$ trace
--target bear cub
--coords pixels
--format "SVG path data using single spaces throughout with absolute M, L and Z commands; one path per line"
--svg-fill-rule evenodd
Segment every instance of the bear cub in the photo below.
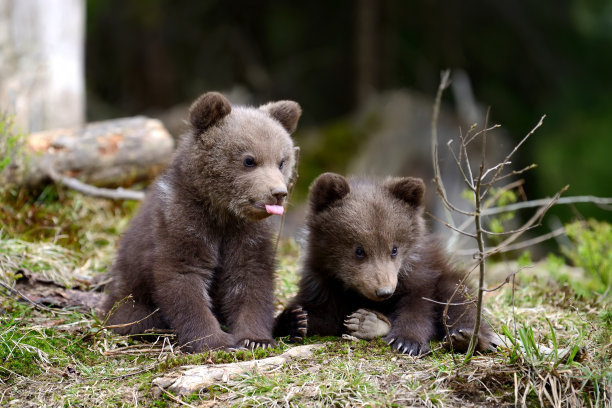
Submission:
M 455 350 L 467 351 L 476 316 L 475 305 L 462 282 L 464 274 L 452 268 L 435 240 L 426 231 L 423 209 L 424 182 L 419 178 L 389 178 L 384 180 L 348 179 L 333 173 L 325 173 L 318 177 L 310 187 L 306 251 L 298 294 L 277 318 L 274 336 L 289 336 L 296 341 L 307 335 L 339 335 L 347 333 L 366 340 L 381 336 L 394 350 L 412 355 L 423 354 L 429 352 L 429 341 L 436 339 L 451 343 Z M 478 337 L 477 351 L 493 350 L 496 346 L 491 329 L 483 319 Z M 445 319 L 443 310 L 449 304 Z
M 121 240 L 117 256 L 111 271 L 112 280 L 105 305 L 108 317 L 107 324 L 120 334 L 141 334 L 152 329 L 170 329 L 175 331 L 179 343 L 189 352 L 220 348 L 245 347 L 267 347 L 275 344 L 272 335 L 274 319 L 273 292 L 275 263 L 272 242 L 273 233 L 268 217 L 272 214 L 281 215 L 295 158 L 291 134 L 296 128 L 301 112 L 300 106 L 294 101 L 271 102 L 258 108 L 234 106 L 220 93 L 211 92 L 201 95 L 189 109 L 189 130 L 183 137 L 169 166 L 151 186 L 138 214 Z

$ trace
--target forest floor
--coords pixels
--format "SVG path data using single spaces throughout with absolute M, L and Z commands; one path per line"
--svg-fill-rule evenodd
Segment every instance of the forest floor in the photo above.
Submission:
M 486 296 L 487 319 L 496 330 L 517 340 L 502 347 L 498 352 L 474 357 L 466 363 L 463 355 L 449 353 L 440 344 L 432 343 L 432 354 L 418 358 L 393 353 L 384 342 L 337 338 L 307 338 L 306 344 L 322 344 L 307 358 L 291 358 L 270 368 L 248 368 L 234 375 L 222 375 L 218 380 L 184 394 L 164 385 L 163 378 L 179 378 L 190 364 L 218 367 L 228 363 L 278 356 L 296 346 L 281 338 L 274 349 L 236 352 L 213 351 L 194 355 L 185 354 L 173 346 L 172 336 L 155 336 L 147 343 L 112 334 L 95 314 L 107 268 L 111 264 L 119 234 L 124 231 L 137 205 L 98 200 L 49 187 L 34 201 L 18 193 L 8 194 L 0 203 L 0 283 L 0 406 L 80 406 L 84 407 L 103 406 L 366 406 L 552 406 L 612 407 L 612 308 L 610 297 L 586 296 L 577 292 L 560 271 L 568 268 L 556 258 L 519 271 L 513 286 L 509 284 Z M 296 293 L 299 247 L 289 239 L 280 245 L 276 300 L 278 310 Z M 503 275 L 520 267 L 513 263 L 495 267 Z M 571 280 L 587 280 L 575 267 L 570 274 Z M 547 346 L 551 352 L 542 352 L 538 345 Z

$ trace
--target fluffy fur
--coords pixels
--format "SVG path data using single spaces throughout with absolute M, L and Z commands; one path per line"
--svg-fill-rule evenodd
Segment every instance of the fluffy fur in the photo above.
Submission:
M 423 202 L 424 186 L 422 180 L 414 178 L 389 178 L 385 180 L 346 179 L 338 174 L 325 173 L 312 183 L 310 194 L 310 209 L 307 219 L 308 235 L 305 259 L 297 296 L 277 319 L 275 336 L 291 335 L 295 340 L 305 335 L 341 335 L 342 333 L 364 331 L 367 324 L 375 334 L 360 336 L 368 339 L 383 333 L 387 342 L 398 351 L 415 355 L 429 351 L 429 340 L 446 337 L 443 319 L 445 303 L 458 304 L 449 306 L 446 322 L 454 348 L 465 351 L 469 342 L 469 335 L 473 330 L 476 314 L 467 289 L 460 284 L 463 274 L 452 268 L 434 239 L 427 233 L 423 216 Z M 478 349 L 482 351 L 493 348 L 490 327 L 483 321 L 479 335 Z
M 219 93 L 209 92 L 197 99 L 190 108 L 190 127 L 168 168 L 152 185 L 140 211 L 121 240 L 117 257 L 111 271 L 113 280 L 109 287 L 107 300 L 108 322 L 119 334 L 138 334 L 154 328 L 175 330 L 180 344 L 190 351 L 241 346 L 272 346 L 274 257 L 271 241 L 271 232 L 265 205 L 283 205 L 294 161 L 294 148 L 290 135 L 295 129 L 302 110 L 297 103 L 290 101 L 273 102 L 258 108 L 233 106 Z

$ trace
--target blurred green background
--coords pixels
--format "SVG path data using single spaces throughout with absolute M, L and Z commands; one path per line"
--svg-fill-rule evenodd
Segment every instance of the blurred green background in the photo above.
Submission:
M 520 152 L 518 167 L 535 162 L 540 166 L 527 175 L 526 189 L 528 199 L 550 196 L 567 183 L 571 186 L 566 195 L 612 196 L 612 95 L 612 2 L 604 0 L 549 0 L 545 1 L 453 0 L 310 1 L 304 2 L 238 0 L 232 1 L 108 0 L 87 0 L 86 68 L 88 121 L 144 113 L 155 115 L 186 104 L 205 90 L 240 90 L 249 104 L 284 98 L 299 101 L 304 112 L 296 139 L 306 145 L 297 195 L 303 197 L 311 179 L 322 170 L 345 172 L 348 161 L 368 132 L 376 127 L 376 118 L 355 123 L 350 119 L 375 94 L 394 89 L 407 89 L 434 100 L 441 69 L 462 69 L 469 77 L 477 103 L 491 107 L 491 121 L 503 125 L 511 142 L 517 142 L 546 114 L 544 125 Z M 575 206 L 582 215 L 611 219 L 611 213 L 590 205 Z M 575 209 L 563 205 L 554 212 L 564 220 L 576 216 Z M 317 127 L 320 136 L 313 141 L 303 131 Z M 443 102 L 452 106 L 452 97 L 447 93 Z

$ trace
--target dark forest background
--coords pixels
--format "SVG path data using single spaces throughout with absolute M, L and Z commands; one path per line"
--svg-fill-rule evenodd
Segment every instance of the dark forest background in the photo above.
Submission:
M 253 104 L 284 98 L 300 101 L 304 112 L 300 129 L 330 125 L 358 110 L 373 94 L 392 89 L 408 89 L 433 99 L 443 68 L 461 69 L 469 76 L 477 102 L 491 108 L 491 122 L 500 123 L 515 143 L 529 131 L 544 113 L 548 116 L 542 127 L 521 153 L 519 166 L 535 162 L 540 166 L 529 173 L 526 185 L 529 199 L 549 196 L 566 184 L 571 185 L 568 195 L 612 196 L 612 161 L 612 3 L 606 0 L 504 1 L 493 0 L 347 1 L 254 1 L 88 0 L 87 9 L 86 73 L 88 101 L 88 121 L 144 113 L 153 115 L 188 103 L 205 90 L 242 90 Z M 592 207 L 578 207 L 581 213 L 610 219 L 610 213 Z M 576 215 L 572 208 L 565 207 L 555 210 L 563 219 Z M 350 129 L 338 132 L 353 143 L 358 143 Z M 452 98 L 446 94 L 445 104 L 452 105 Z M 299 182 L 307 185 L 309 177 Z

